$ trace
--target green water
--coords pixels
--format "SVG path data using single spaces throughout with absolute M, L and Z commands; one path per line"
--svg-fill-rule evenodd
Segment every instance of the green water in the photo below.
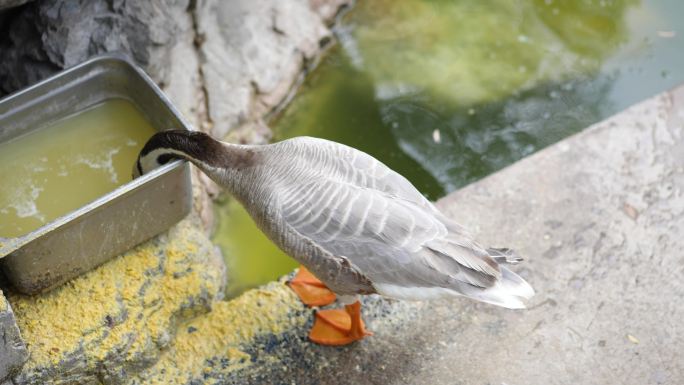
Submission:
M 684 31 L 679 17 L 684 14 L 684 1 L 573 1 L 539 0 L 499 1 L 375 0 L 359 2 L 353 11 L 346 15 L 336 32 L 341 42 L 308 77 L 300 93 L 280 116 L 271 122 L 277 140 L 299 135 L 311 135 L 339 141 L 368 152 L 411 180 L 428 198 L 435 199 L 476 180 L 650 96 L 684 82 Z M 230 273 L 236 285 L 245 288 L 279 277 L 296 265 L 247 225 L 247 214 L 229 204 L 218 206 L 221 228 L 216 238 L 231 262 L 243 266 Z M 270 267 L 259 279 L 242 284 L 244 278 L 254 276 L 260 265 Z
M 216 211 L 218 220 L 218 224 L 213 240 L 220 248 L 226 259 L 227 269 L 229 277 L 226 292 L 227 298 L 232 298 L 248 289 L 273 280 L 293 270 L 298 265 L 295 261 L 281 251 L 260 231 L 247 213 L 237 201 L 225 196 L 222 201 L 218 202 Z

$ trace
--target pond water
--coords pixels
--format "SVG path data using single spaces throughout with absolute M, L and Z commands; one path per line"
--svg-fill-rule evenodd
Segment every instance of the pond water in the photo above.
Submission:
M 339 141 L 367 152 L 408 178 L 430 199 L 437 199 L 458 188 L 479 179 L 650 96 L 684 82 L 684 33 L 680 16 L 684 14 L 684 2 L 674 0 L 653 2 L 613 1 L 506 0 L 482 2 L 422 0 L 377 0 L 360 2 L 343 19 L 336 31 L 339 43 L 310 75 L 292 103 L 270 123 L 277 140 L 305 134 Z M 218 206 L 220 226 L 215 239 L 229 257 L 229 266 L 237 267 L 230 273 L 235 289 L 229 295 L 278 277 L 297 265 L 262 236 L 239 206 L 230 203 Z M 249 270 L 270 267 L 259 278 L 242 285 L 243 278 L 255 276 Z

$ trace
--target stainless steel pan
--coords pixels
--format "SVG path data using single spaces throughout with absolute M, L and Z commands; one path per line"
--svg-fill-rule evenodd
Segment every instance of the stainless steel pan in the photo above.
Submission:
M 90 203 L 51 222 L 32 232 L 17 238 L 0 238 L 0 262 L 8 279 L 21 292 L 31 294 L 45 291 L 93 268 L 121 253 L 165 230 L 188 214 L 192 204 L 192 193 L 189 168 L 187 162 L 175 161 L 124 185 Z M 133 103 L 157 130 L 171 128 L 188 129 L 187 124 L 156 85 L 141 69 L 124 57 L 106 54 L 59 73 L 33 86 L 0 100 L 0 142 L 4 142 L 41 127 L 46 123 L 71 115 L 112 98 L 124 98 Z

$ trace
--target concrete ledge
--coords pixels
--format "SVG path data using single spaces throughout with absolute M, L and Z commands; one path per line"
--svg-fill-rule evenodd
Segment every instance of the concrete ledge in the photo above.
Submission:
M 442 200 L 439 205 L 450 215 L 478 232 L 482 240 L 491 244 L 515 246 L 530 260 L 518 270 L 530 280 L 538 293 L 530 309 L 520 313 L 492 309 L 491 313 L 467 312 L 464 316 L 475 320 L 460 333 L 449 336 L 449 321 L 434 328 L 432 342 L 440 337 L 452 341 L 432 355 L 436 361 L 415 375 L 432 379 L 431 384 L 451 383 L 448 378 L 462 378 L 464 383 L 551 384 L 571 383 L 586 384 L 671 384 L 684 382 L 684 328 L 680 327 L 684 314 L 683 299 L 684 249 L 684 86 L 648 100 Z M 449 360 L 449 357 L 468 357 L 468 360 Z

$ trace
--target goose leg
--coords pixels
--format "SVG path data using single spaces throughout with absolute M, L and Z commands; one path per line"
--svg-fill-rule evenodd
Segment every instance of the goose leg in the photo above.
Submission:
M 361 319 L 360 302 L 358 301 L 350 305 L 345 305 L 345 309 L 336 309 L 322 310 L 317 312 L 315 322 L 310 332 L 309 337 L 313 342 L 325 345 L 345 345 L 364 338 L 366 336 L 372 335 L 372 333 L 366 330 L 363 320 Z
M 297 274 L 289 283 L 290 288 L 297 294 L 304 304 L 311 306 L 322 306 L 327 305 L 335 301 L 336 297 L 334 293 L 331 291 L 307 269 L 303 266 L 300 266 Z

